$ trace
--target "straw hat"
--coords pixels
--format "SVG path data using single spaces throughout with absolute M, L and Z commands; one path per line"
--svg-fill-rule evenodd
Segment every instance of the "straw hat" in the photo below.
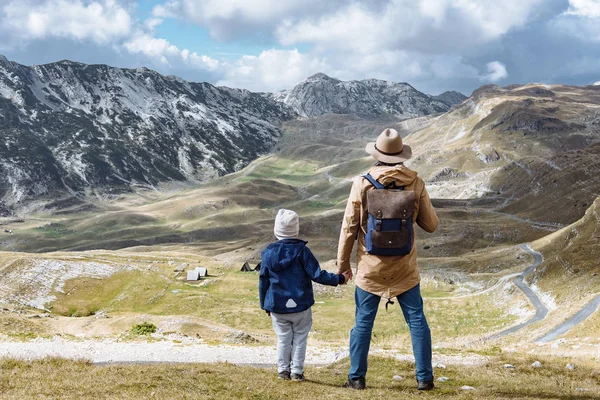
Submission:
M 412 149 L 407 145 L 403 145 L 402 139 L 395 129 L 387 128 L 379 135 L 376 142 L 367 143 L 365 150 L 377 160 L 386 163 L 393 164 L 403 162 L 409 159 L 412 155 Z

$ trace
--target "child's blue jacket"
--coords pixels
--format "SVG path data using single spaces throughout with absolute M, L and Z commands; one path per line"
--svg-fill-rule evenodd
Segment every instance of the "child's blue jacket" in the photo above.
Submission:
M 314 303 L 314 295 L 311 281 L 326 285 L 335 286 L 344 282 L 344 276 L 321 270 L 318 262 L 308 247 L 306 246 L 307 242 L 297 239 L 284 239 L 270 244 L 261 254 L 262 258 L 259 281 L 259 292 L 261 309 L 271 312 L 283 314 L 300 312 L 309 309 Z

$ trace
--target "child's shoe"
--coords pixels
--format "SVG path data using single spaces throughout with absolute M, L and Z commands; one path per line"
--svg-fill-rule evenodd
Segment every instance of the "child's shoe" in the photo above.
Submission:
M 293 373 L 291 375 L 291 379 L 292 381 L 301 382 L 305 380 L 304 374 L 303 373 L 299 374 Z
M 291 379 L 290 375 L 290 371 L 283 371 L 278 373 L 278 379 L 286 380 L 290 380 Z

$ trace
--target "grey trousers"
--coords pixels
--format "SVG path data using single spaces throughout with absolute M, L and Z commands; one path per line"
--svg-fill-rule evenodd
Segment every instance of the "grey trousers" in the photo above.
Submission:
M 310 308 L 302 312 L 287 314 L 281 314 L 271 313 L 273 327 L 278 338 L 277 348 L 278 356 L 278 372 L 289 371 L 295 374 L 302 374 L 304 371 L 304 364 L 308 334 L 312 326 L 312 312 Z

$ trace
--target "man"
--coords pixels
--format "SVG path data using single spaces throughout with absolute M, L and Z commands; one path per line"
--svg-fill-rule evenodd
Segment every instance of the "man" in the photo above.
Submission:
M 337 261 L 340 273 L 351 271 L 350 258 L 354 242 L 358 240 L 355 302 L 356 306 L 355 324 L 350 334 L 350 354 L 351 366 L 345 387 L 356 389 L 366 389 L 367 361 L 373 325 L 381 298 L 386 297 L 389 301 L 395 297 L 399 303 L 410 331 L 416 366 L 416 376 L 419 390 L 430 390 L 434 388 L 432 364 L 431 335 L 423 310 L 423 303 L 420 293 L 420 280 L 418 272 L 414 239 L 407 255 L 376 255 L 367 253 L 366 240 L 368 215 L 367 192 L 376 188 L 366 177 L 359 177 L 354 181 L 347 204 L 340 234 Z M 368 143 L 365 150 L 378 161 L 368 173 L 380 184 L 386 187 L 402 187 L 406 191 L 414 191 L 414 211 L 411 219 L 427 232 L 434 232 L 438 224 L 438 218 L 434 210 L 422 179 L 402 163 L 412 156 L 411 148 L 403 143 L 397 131 L 393 129 L 387 129 L 378 136 L 376 143 Z

